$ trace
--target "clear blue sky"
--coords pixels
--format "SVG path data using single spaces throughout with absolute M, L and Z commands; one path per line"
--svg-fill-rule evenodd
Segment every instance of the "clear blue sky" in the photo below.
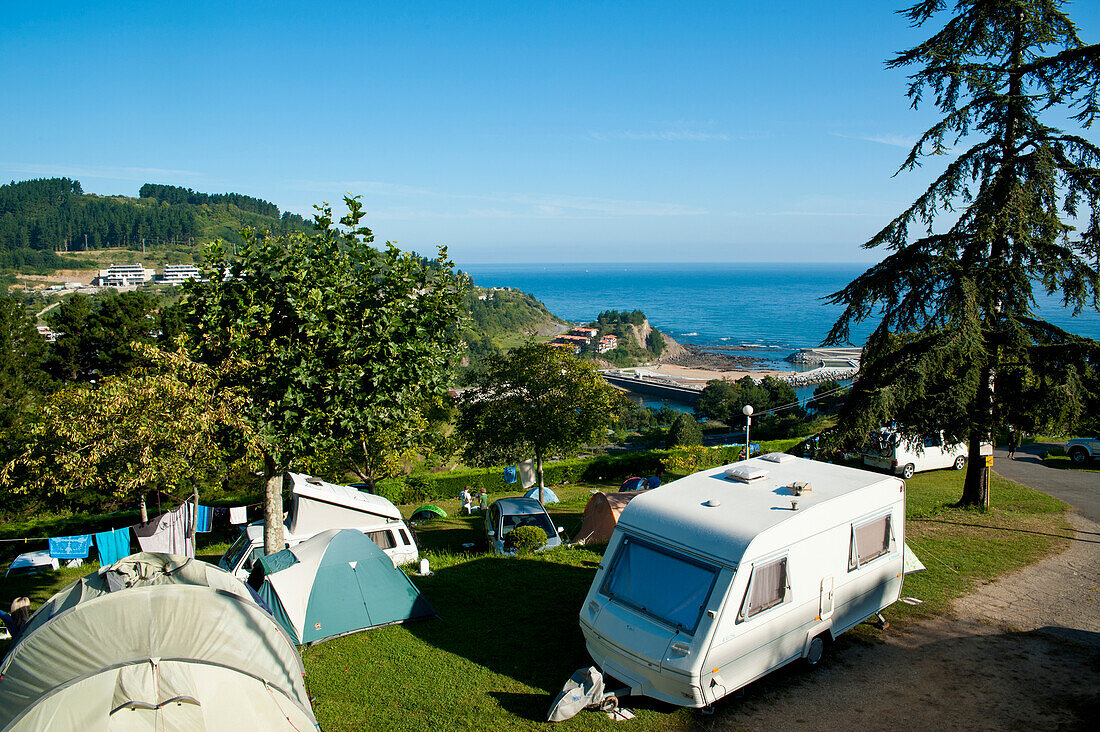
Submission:
M 856 2 L 369 2 L 7 2 L 0 9 L 0 181 L 66 174 L 80 180 L 88 192 L 133 195 L 144 181 L 253 195 L 309 216 L 314 202 L 338 200 L 347 190 L 364 195 L 368 223 L 380 238 L 426 254 L 443 242 L 459 264 L 481 262 L 618 261 L 875 261 L 882 255 L 858 247 L 912 199 L 928 173 L 890 178 L 934 110 L 909 110 L 903 72 L 885 72 L 883 60 L 932 33 L 913 29 L 883 0 Z M 1068 6 L 1086 42 L 1100 41 L 1100 1 Z

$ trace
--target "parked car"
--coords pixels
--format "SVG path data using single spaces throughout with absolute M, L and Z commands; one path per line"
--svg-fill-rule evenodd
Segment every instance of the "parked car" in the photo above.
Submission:
M 1079 465 L 1083 465 L 1091 459 L 1096 459 L 1100 458 L 1100 437 L 1091 437 L 1087 438 L 1077 438 L 1068 440 L 1065 447 L 1066 453 L 1075 464 Z
M 511 497 L 496 500 L 490 506 L 485 519 L 485 536 L 490 547 L 496 554 L 509 554 L 505 549 L 505 539 L 508 533 L 519 526 L 535 526 L 543 530 L 547 536 L 546 549 L 562 545 L 561 535 L 565 530 L 561 527 L 555 527 L 544 506 L 535 499 L 522 497 Z
M 918 441 L 912 441 L 891 430 L 884 429 L 872 437 L 861 453 L 863 465 L 887 471 L 908 480 L 917 472 L 947 468 L 962 470 L 966 465 L 968 449 L 967 443 L 946 444 L 942 432 L 926 435 Z M 993 455 L 993 443 L 981 443 L 981 456 Z

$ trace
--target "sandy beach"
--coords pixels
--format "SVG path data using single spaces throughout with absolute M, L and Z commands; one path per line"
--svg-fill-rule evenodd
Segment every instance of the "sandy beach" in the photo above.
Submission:
M 767 376 L 775 377 L 787 372 L 776 370 L 737 370 L 721 371 L 691 368 L 667 364 L 657 364 L 652 366 L 638 367 L 632 370 L 641 375 L 668 379 L 682 382 L 689 386 L 700 386 L 711 380 L 722 379 L 730 381 L 736 381 L 748 375 L 758 379 Z

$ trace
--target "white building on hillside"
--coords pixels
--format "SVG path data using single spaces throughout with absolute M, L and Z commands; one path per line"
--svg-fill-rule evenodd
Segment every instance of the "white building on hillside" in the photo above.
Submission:
M 133 264 L 113 265 L 109 268 L 99 270 L 98 284 L 102 286 L 121 288 L 122 287 L 140 286 L 154 278 L 155 270 L 143 268 L 142 262 Z
M 162 284 L 180 285 L 189 280 L 194 280 L 198 282 L 205 281 L 199 268 L 192 264 L 169 264 L 165 265 L 163 274 L 157 277 L 158 282 Z

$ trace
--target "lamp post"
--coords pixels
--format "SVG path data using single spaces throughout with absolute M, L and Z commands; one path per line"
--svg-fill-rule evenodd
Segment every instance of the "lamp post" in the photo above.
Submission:
M 744 458 L 746 461 L 750 456 L 750 435 L 749 435 L 751 423 L 751 416 L 754 410 L 751 405 L 745 405 L 742 410 L 742 411 L 746 418 L 746 438 L 745 436 L 746 444 Z

